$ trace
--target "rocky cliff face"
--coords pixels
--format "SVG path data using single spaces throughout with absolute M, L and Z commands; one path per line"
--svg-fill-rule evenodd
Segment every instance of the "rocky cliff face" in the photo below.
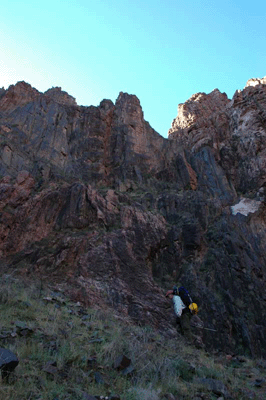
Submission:
M 206 146 L 211 148 L 216 160 L 221 166 L 237 191 L 244 192 L 257 189 L 263 186 L 266 180 L 265 172 L 265 143 L 266 93 L 265 79 L 250 79 L 243 91 L 237 91 L 230 102 L 226 95 L 220 93 L 217 89 L 208 95 L 201 93 L 194 95 L 185 103 L 179 106 L 178 116 L 173 122 L 168 134 L 170 139 L 190 149 L 195 153 Z
M 131 179 L 141 181 L 146 173 L 160 170 L 165 162 L 166 142 L 159 134 L 155 132 L 143 118 L 142 110 L 138 99 L 125 93 L 120 93 L 115 105 L 109 100 L 103 100 L 98 107 L 80 107 L 76 105 L 75 99 L 59 88 L 50 89 L 43 94 L 38 92 L 27 84 L 21 82 L 9 88 L 2 96 L 0 101 L 1 117 L 2 157 L 4 162 L 1 166 L 1 171 L 3 175 L 7 173 L 14 174 L 24 168 L 28 170 L 46 181 L 52 176 L 57 175 L 83 179 L 96 183 L 104 180 L 108 183 L 112 183 Z
M 20 82 L 6 90 L 0 89 L 0 253 L 2 271 L 11 270 L 53 281 L 65 286 L 73 298 L 92 305 L 113 307 L 116 311 L 140 324 L 152 324 L 167 332 L 173 332 L 172 312 L 163 292 L 177 282 L 186 285 L 200 306 L 200 318 L 206 327 L 217 332 L 195 328 L 208 348 L 230 352 L 247 352 L 253 355 L 266 356 L 265 290 L 266 276 L 266 212 L 264 196 L 265 185 L 266 117 L 266 88 L 265 79 L 251 79 L 242 91 L 237 91 L 231 101 L 216 89 L 210 94 L 199 93 L 180 106 L 177 118 L 173 122 L 167 139 L 162 138 L 144 119 L 139 100 L 136 96 L 120 93 L 115 103 L 104 99 L 98 107 L 79 107 L 72 96 L 56 87 L 42 94 L 24 82 Z M 242 197 L 257 203 L 256 212 L 236 215 L 233 207 Z

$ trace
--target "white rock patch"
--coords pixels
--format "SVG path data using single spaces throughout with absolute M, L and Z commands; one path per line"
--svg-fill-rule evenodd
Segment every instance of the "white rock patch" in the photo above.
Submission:
M 232 214 L 235 215 L 238 213 L 239 213 L 246 216 L 250 213 L 253 213 L 257 211 L 261 203 L 261 201 L 249 199 L 247 198 L 242 198 L 240 202 L 237 204 L 231 207 Z

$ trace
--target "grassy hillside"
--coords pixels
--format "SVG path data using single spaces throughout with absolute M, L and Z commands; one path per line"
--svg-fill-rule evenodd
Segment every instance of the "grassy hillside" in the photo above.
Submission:
M 84 400 L 99 396 L 110 399 L 133 400 L 215 399 L 219 398 L 246 399 L 264 399 L 266 387 L 266 360 L 253 360 L 235 355 L 209 354 L 205 351 L 187 345 L 182 337 L 166 337 L 149 326 L 141 327 L 132 325 L 126 318 L 122 318 L 108 310 L 84 308 L 80 303 L 71 303 L 60 289 L 50 286 L 43 287 L 41 282 L 26 282 L 8 275 L 1 276 L 0 293 L 0 346 L 10 350 L 18 356 L 19 364 L 7 382 L 2 380 L 0 387 L 0 399 L 7 400 Z

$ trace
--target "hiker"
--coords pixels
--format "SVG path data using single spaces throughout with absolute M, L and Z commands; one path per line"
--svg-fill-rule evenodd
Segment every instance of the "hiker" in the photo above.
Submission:
M 186 337 L 189 342 L 193 342 L 193 337 L 191 331 L 190 320 L 193 314 L 197 314 L 198 310 L 197 304 L 192 302 L 192 300 L 189 294 L 185 288 L 181 287 L 178 289 L 175 285 L 172 290 L 168 290 L 165 296 L 171 298 L 173 302 L 174 310 L 176 317 L 176 322 L 182 335 Z

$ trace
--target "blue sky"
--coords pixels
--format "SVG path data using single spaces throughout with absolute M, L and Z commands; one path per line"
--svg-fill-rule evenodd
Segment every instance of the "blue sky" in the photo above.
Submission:
M 44 1 L 18 0 L 10 0 L 1 5 L 0 44 L 0 87 L 6 87 L 23 79 L 42 92 L 54 86 L 59 86 L 77 99 L 79 105 L 98 105 L 102 99 L 107 98 L 115 102 L 120 91 L 137 95 L 141 103 L 145 118 L 155 130 L 166 137 L 172 121 L 176 117 L 178 104 L 184 102 L 197 92 L 208 93 L 217 88 L 231 99 L 236 89 L 243 89 L 248 79 L 266 76 L 266 2 L 257 1 L 235 0 L 189 0 L 183 1 L 175 0 L 130 0 L 86 0 L 48 0 Z

